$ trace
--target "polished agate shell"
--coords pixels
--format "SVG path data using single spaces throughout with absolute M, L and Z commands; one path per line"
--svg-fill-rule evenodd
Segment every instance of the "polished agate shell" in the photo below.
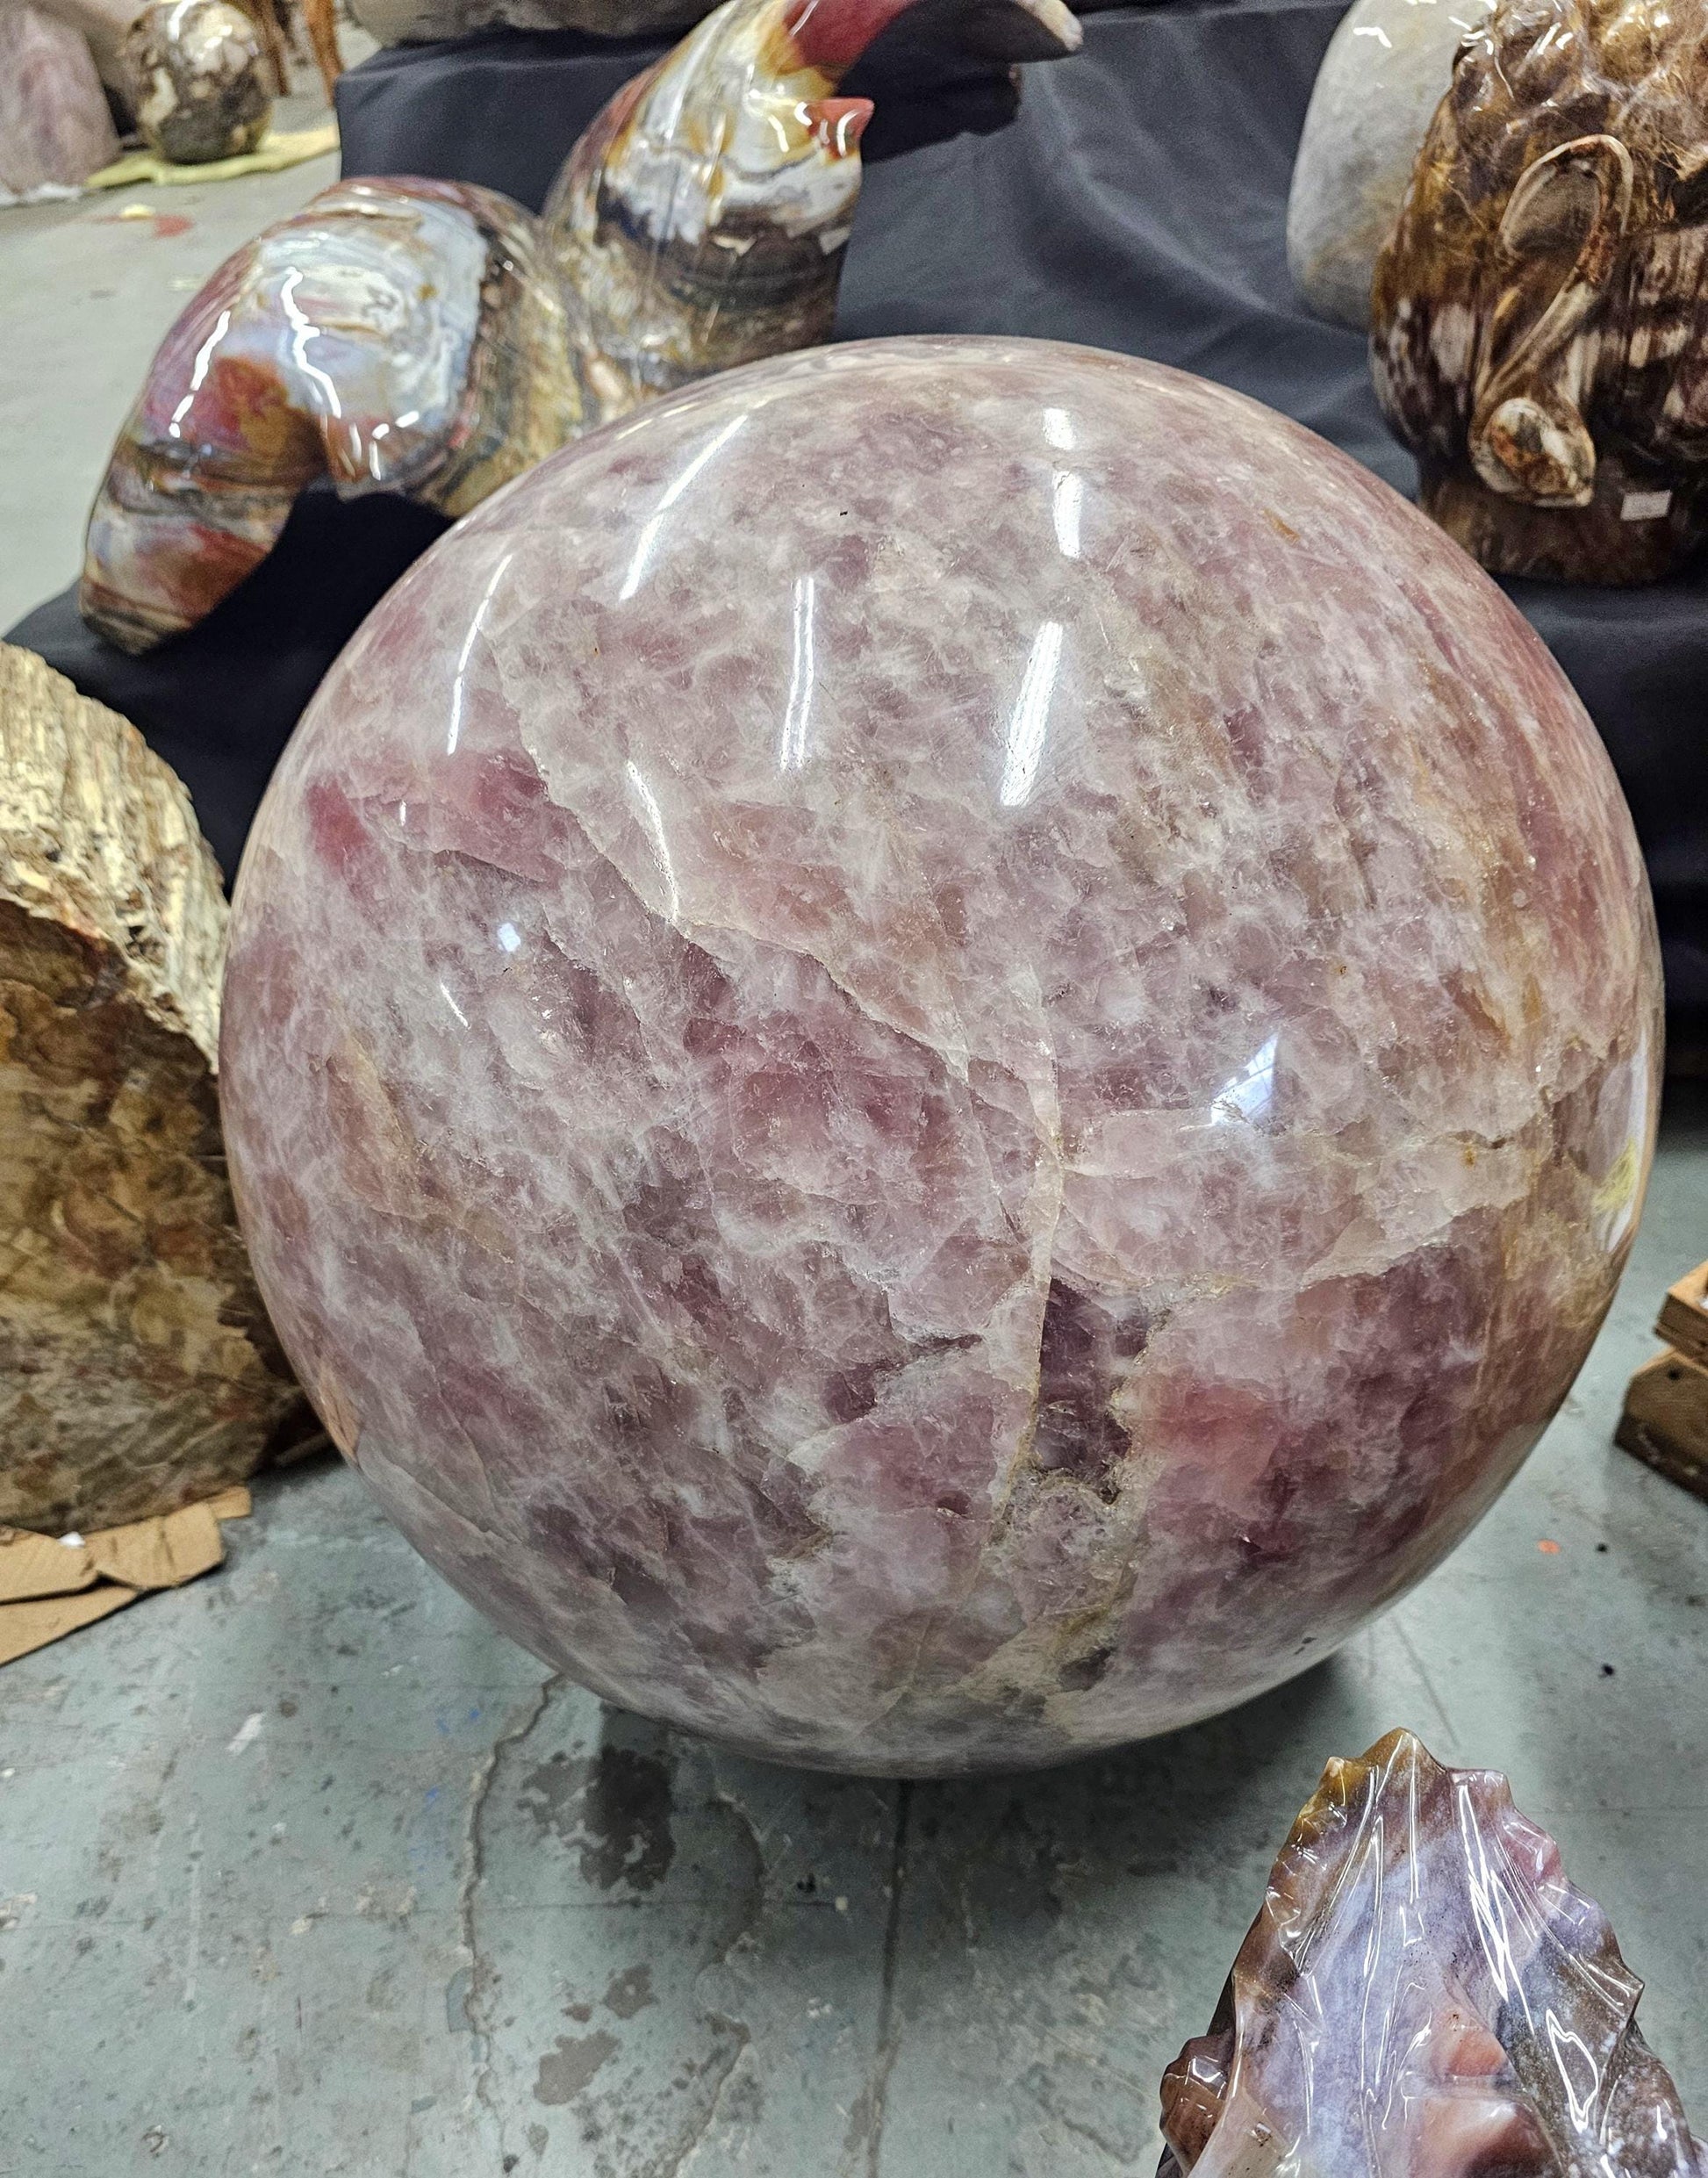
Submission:
M 1656 948 L 1638 847 L 1605 756 L 1558 668 L 1498 591 L 1416 510 L 1310 433 L 1224 389 L 1127 358 L 1042 341 L 916 338 L 815 350 L 704 382 L 577 443 L 461 522 L 390 593 L 328 676 L 271 785 L 237 886 L 221 1061 L 228 1150 L 258 1277 L 293 1362 L 344 1450 L 424 1554 L 517 1638 L 614 1701 L 782 1759 L 883 1773 L 1042 1763 L 1219 1711 L 1310 1664 L 1439 1560 L 1511 1476 L 1570 1384 L 1614 1290 L 1649 1161 L 1658 1038 Z
M 1164 2178 L 1261 2178 L 1284 2172 L 1342 2178 L 1708 2178 L 1708 2156 L 1690 2131 L 1673 2081 L 1635 2023 L 1643 1984 L 1626 1964 L 1602 1908 L 1568 1881 L 1556 1841 L 1515 1809 L 1506 1779 L 1496 1772 L 1446 1768 L 1403 1730 L 1391 1733 L 1357 1761 L 1332 1759 L 1274 1865 L 1264 1901 L 1236 1959 L 1209 2031 L 1189 2041 L 1163 2078 Z
M 1378 261 L 1372 296 L 1372 353 L 1377 393 L 1395 432 L 1417 456 L 1423 505 L 1494 572 L 1576 582 L 1630 585 L 1657 579 L 1686 564 L 1708 540 L 1708 45 L 1700 9 L 1652 0 L 1503 0 L 1461 52 L 1417 162 L 1400 218 Z
M 706 0 L 353 0 L 350 11 L 355 21 L 383 45 L 443 40 L 499 25 L 533 31 L 577 30 L 599 36 L 637 38 L 680 32 L 708 12 Z
M 456 517 L 563 442 L 582 419 L 569 363 L 563 307 L 530 215 L 499 194 L 463 183 L 402 177 L 339 182 L 245 245 L 214 272 L 171 327 L 119 434 L 89 519 L 78 607 L 88 624 L 118 648 L 141 653 L 197 624 L 273 550 L 300 492 L 324 478 L 345 498 L 392 490 Z
M 555 180 L 542 214 L 546 245 L 563 284 L 573 361 L 587 419 L 601 422 L 712 372 L 830 339 L 843 257 L 861 186 L 860 139 L 874 109 L 870 99 L 838 96 L 842 79 L 872 40 L 918 0 L 727 0 L 656 65 L 624 86 L 588 126 Z M 955 0 L 921 7 L 915 20 L 967 51 L 1018 60 L 1057 59 L 1078 48 L 1083 34 L 1062 0 Z
M 78 606 L 90 627 L 117 647 L 140 653 L 197 625 L 270 552 L 300 492 L 323 477 L 344 497 L 396 490 L 455 518 L 568 440 L 697 377 L 828 338 L 862 173 L 858 147 L 873 102 L 836 95 L 843 73 L 908 0 L 727 0 L 692 35 L 620 90 L 583 133 L 553 186 L 542 220 L 494 190 L 408 176 L 341 182 L 259 234 L 214 274 L 168 332 L 118 437 L 89 521 Z M 1080 30 L 1060 0 L 955 0 L 959 37 L 970 50 L 1055 58 L 1077 47 Z

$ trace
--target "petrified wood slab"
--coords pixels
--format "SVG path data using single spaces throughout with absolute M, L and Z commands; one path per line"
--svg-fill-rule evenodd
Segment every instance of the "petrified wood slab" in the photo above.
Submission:
M 111 1526 L 176 1509 L 252 1473 L 300 1399 L 251 1279 L 227 1185 L 214 1078 L 219 976 L 226 915 L 218 872 L 180 782 L 125 720 L 83 698 L 32 652 L 0 646 L 0 1524 L 47 1531 Z

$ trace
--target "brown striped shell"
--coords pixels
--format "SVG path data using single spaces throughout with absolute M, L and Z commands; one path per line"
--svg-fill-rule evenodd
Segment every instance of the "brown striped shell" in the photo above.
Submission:
M 1494 571 L 1618 584 L 1653 580 L 1693 552 L 1708 528 L 1708 12 L 1697 0 L 1506 0 L 1464 47 L 1419 158 L 1400 219 L 1378 264 L 1373 297 L 1372 353 L 1377 391 L 1393 428 L 1418 457 L 1425 506 Z

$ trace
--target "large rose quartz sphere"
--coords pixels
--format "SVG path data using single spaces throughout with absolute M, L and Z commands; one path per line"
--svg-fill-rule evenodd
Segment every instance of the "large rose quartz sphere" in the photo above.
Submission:
M 222 1046 L 228 1143 L 257 1274 L 292 1358 L 341 1446 L 420 1551 L 515 1638 L 614 1701 L 779 1759 L 908 1774 L 1037 1763 L 1178 1727 L 1308 1666 L 1438 1563 L 1511 1476 L 1568 1390 L 1614 1290 L 1650 1157 L 1658 1038 L 1656 952 L 1641 862 L 1610 766 L 1568 683 L 1499 591 L 1432 523 L 1311 434 L 1219 387 L 1107 353 L 1021 341 L 913 339 L 819 350 L 713 379 L 559 454 L 456 527 L 377 609 L 331 673 L 273 782 L 238 886 Z

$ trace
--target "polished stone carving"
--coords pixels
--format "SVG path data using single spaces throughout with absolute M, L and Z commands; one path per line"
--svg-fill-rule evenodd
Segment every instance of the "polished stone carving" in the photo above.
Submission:
M 499 24 L 527 30 L 575 29 L 610 37 L 645 37 L 687 30 L 712 12 L 706 0 L 354 0 L 354 18 L 383 44 L 447 39 Z M 1059 33 L 1051 27 L 1044 45 L 1016 18 L 1030 15 L 1038 23 L 1051 25 L 1058 11 L 1050 0 L 978 0 L 978 4 L 941 11 L 977 23 L 982 49 L 1017 61 L 1049 57 Z M 800 4 L 792 12 L 801 23 L 815 11 Z M 844 12 L 819 0 L 823 13 Z M 896 11 L 879 7 L 879 15 Z
M 1287 248 L 1293 280 L 1314 313 L 1363 330 L 1369 323 L 1370 291 L 1377 256 L 1394 226 L 1419 149 L 1448 82 L 1459 45 L 1487 18 L 1491 0 L 1356 0 L 1335 32 L 1314 86 L 1295 166 L 1288 209 Z
M 858 145 L 872 102 L 835 95 L 843 72 L 908 0 L 728 0 L 678 47 L 619 92 L 587 130 L 553 190 L 543 226 L 508 199 L 474 187 L 406 178 L 341 183 L 231 258 L 189 305 L 162 346 L 117 446 L 88 528 L 80 609 L 91 626 L 121 648 L 141 651 L 197 622 L 270 550 L 299 491 L 324 475 L 343 493 L 398 490 L 456 516 L 571 437 L 692 378 L 828 337 L 860 177 Z M 1037 55 L 1072 51 L 1080 31 L 1059 0 L 965 11 L 968 41 Z
M 1274 1865 L 1263 1905 L 1239 1952 L 1208 2033 L 1189 2041 L 1163 2078 L 1164 2178 L 1259 2178 L 1288 2171 L 1340 2178 L 1706 2178 L 1708 2156 L 1691 2135 L 1672 2081 L 1636 2027 L 1642 1983 L 1625 1964 L 1603 1910 L 1567 1880 L 1557 1843 L 1517 1811 L 1500 1772 L 1443 1768 L 1410 1732 L 1394 1731 L 1357 1761 L 1331 1760 Z
M 578 30 L 611 37 L 660 35 L 686 30 L 708 11 L 705 0 L 355 0 L 351 11 L 354 19 L 382 44 L 451 39 L 499 24 L 525 30 Z
M 156 0 L 136 18 L 125 42 L 124 59 L 139 127 L 150 149 L 169 161 L 187 164 L 206 163 L 253 150 L 265 134 L 272 114 L 262 46 L 251 18 L 229 0 Z
M 1017 339 L 916 339 L 828 347 L 706 380 L 578 442 L 456 526 L 370 615 L 306 713 L 263 807 L 237 888 L 220 1070 L 228 1145 L 256 1273 L 292 1358 L 340 1441 L 405 1533 L 510 1632 L 614 1701 L 778 1757 L 875 1772 L 1044 1762 L 1221 1710 L 1314 1662 L 1440 1559 L 1509 1479 L 1572 1382 L 1627 1251 L 1650 1151 L 1659 1030 L 1656 947 L 1638 848 L 1604 749 L 1554 663 L 1495 585 L 1385 485 L 1299 427 L 1217 386 L 1109 353 Z
M 558 290 L 541 260 L 536 224 L 506 198 L 469 185 L 408 179 L 339 183 L 226 261 L 174 325 L 125 427 L 90 517 L 80 602 L 84 619 L 120 648 L 142 651 L 199 621 L 272 550 L 299 492 L 324 476 L 347 494 L 394 489 L 457 515 L 563 442 L 578 416 Z
M 1419 158 L 1404 210 L 1377 269 L 1372 320 L 1376 386 L 1390 423 L 1418 458 L 1424 504 L 1451 533 L 1496 572 L 1625 585 L 1656 579 L 1696 550 L 1708 528 L 1708 47 L 1698 11 L 1631 0 L 1505 0 L 1462 53 Z
M 878 32 L 906 11 L 911 0 L 861 0 L 861 5 L 779 5 L 779 0 L 728 0 L 657 65 L 623 89 L 584 134 L 556 183 L 543 212 L 549 241 L 563 283 L 578 373 L 591 416 L 601 421 L 708 372 L 829 338 L 843 258 L 862 178 L 857 149 L 872 101 L 836 96 L 842 76 Z M 1004 50 L 1020 58 L 1055 57 L 1077 48 L 1082 32 L 1061 0 L 993 10 Z

